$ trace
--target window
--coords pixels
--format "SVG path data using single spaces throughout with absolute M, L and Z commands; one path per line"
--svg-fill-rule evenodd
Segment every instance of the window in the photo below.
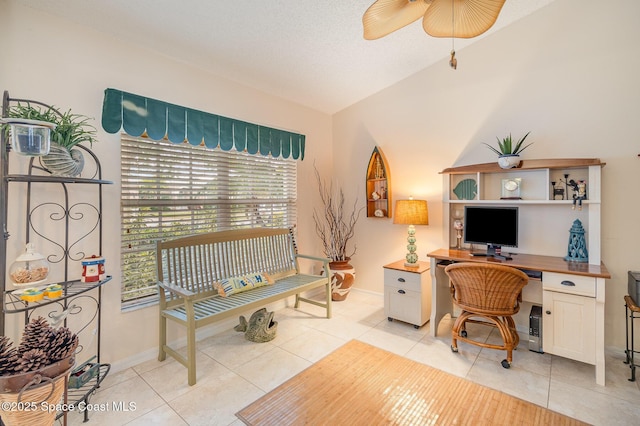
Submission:
M 123 135 L 121 139 L 121 207 L 122 241 L 121 258 L 123 306 L 132 306 L 157 300 L 155 251 L 155 242 L 160 239 L 164 240 L 186 235 L 230 229 L 261 227 L 292 227 L 296 221 L 297 168 L 295 159 L 285 159 L 203 147 L 134 137 Z

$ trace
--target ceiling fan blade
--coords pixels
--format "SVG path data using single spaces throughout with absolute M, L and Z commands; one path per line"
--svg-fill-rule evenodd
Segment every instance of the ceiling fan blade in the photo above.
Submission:
M 363 17 L 364 38 L 368 40 L 378 39 L 391 33 L 417 20 L 423 16 L 433 0 L 378 0 L 368 8 Z
M 495 22 L 506 0 L 433 0 L 432 4 L 427 10 L 424 16 L 423 25 L 425 32 L 434 37 L 443 37 L 470 38 L 475 37 L 487 31 Z M 452 10 L 455 17 L 452 30 Z

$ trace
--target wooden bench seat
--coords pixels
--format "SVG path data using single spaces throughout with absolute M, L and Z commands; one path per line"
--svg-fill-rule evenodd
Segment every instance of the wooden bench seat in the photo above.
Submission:
M 157 243 L 157 253 L 158 285 L 160 298 L 159 311 L 159 360 L 163 361 L 168 354 L 187 367 L 189 385 L 196 384 L 195 333 L 197 328 L 219 321 L 294 295 L 296 309 L 302 301 L 326 308 L 326 318 L 331 318 L 331 286 L 329 268 L 329 259 L 298 254 L 292 232 L 288 229 L 259 228 L 240 230 L 224 231 L 195 235 Z M 222 297 L 214 287 L 214 283 L 226 279 L 253 273 L 267 273 L 274 280 L 274 284 Z M 187 337 L 187 357 L 183 356 L 167 345 L 167 318 L 186 327 Z M 302 258 L 322 262 L 325 276 L 301 274 L 298 261 Z M 325 286 L 325 301 L 321 302 L 302 297 L 301 293 Z

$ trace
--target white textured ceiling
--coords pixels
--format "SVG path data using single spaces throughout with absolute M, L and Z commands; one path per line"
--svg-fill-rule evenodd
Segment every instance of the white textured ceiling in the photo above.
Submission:
M 214 74 L 327 113 L 332 114 L 447 57 L 451 48 L 451 39 L 434 39 L 423 32 L 421 20 L 378 40 L 368 41 L 363 39 L 361 17 L 373 0 L 95 0 L 19 0 L 21 4 L 54 14 L 209 71 Z M 494 27 L 482 36 L 495 32 L 555 0 L 507 0 Z M 477 39 L 455 41 L 456 52 Z

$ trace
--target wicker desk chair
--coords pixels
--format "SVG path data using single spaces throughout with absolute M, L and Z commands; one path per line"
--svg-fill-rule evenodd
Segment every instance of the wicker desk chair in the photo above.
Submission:
M 522 292 L 523 287 L 528 283 L 528 278 L 525 273 L 517 269 L 499 264 L 463 262 L 449 265 L 444 269 L 450 280 L 453 302 L 463 310 L 456 320 L 452 329 L 452 343 L 451 348 L 453 352 L 458 352 L 457 340 L 487 348 L 507 351 L 507 358 L 500 363 L 505 368 L 509 368 L 512 360 L 512 351 L 518 346 L 519 338 L 512 316 L 519 312 Z M 499 345 L 482 342 L 467 338 L 466 323 L 475 323 L 497 327 L 502 337 L 503 345 Z

